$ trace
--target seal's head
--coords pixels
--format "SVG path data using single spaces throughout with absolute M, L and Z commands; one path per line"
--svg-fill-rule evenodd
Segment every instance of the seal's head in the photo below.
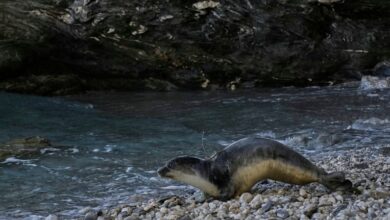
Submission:
M 186 156 L 180 156 L 182 157 L 177 157 L 167 162 L 165 166 L 162 167 L 157 171 L 160 176 L 164 178 L 168 178 L 188 184 L 198 188 L 210 195 L 217 197 L 219 195 L 219 191 L 216 185 L 210 182 L 209 178 L 208 178 L 210 170 L 209 163 L 202 159 L 194 157 Z
M 187 156 L 180 156 L 182 157 L 177 157 L 167 162 L 165 166 L 160 168 L 157 172 L 161 177 L 173 179 L 178 180 L 180 176 L 185 175 L 196 175 L 196 171 L 197 167 L 201 163 L 201 159 L 193 157 Z

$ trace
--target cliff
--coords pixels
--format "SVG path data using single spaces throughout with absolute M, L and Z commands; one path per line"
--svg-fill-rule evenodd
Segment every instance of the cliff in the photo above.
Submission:
M 390 1 L 384 0 L 316 0 L 215 0 L 211 1 L 145 0 L 141 1 L 107 0 L 1 0 L 0 8 L 0 90 L 51 95 L 78 93 L 88 90 L 144 90 L 209 89 L 227 89 L 273 86 L 290 86 L 327 85 L 360 78 L 362 74 L 369 74 L 376 64 L 390 58 Z

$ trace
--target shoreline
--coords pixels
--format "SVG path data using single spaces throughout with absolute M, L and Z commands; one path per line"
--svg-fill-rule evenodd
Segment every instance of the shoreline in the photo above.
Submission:
M 244 193 L 239 197 L 224 202 L 216 200 L 202 203 L 196 203 L 193 197 L 186 195 L 179 195 L 167 198 L 158 198 L 127 204 L 118 205 L 108 209 L 84 209 L 79 211 L 80 215 L 78 219 L 92 220 L 97 219 L 122 219 L 126 220 L 139 219 L 259 219 L 326 219 L 345 219 L 349 218 L 358 219 L 390 219 L 390 213 L 390 189 L 390 145 L 379 149 L 373 149 L 365 148 L 356 150 L 352 149 L 343 151 L 321 153 L 311 158 L 316 164 L 329 172 L 344 171 L 346 175 L 362 193 L 358 194 L 350 194 L 339 192 L 330 192 L 320 184 L 314 183 L 303 186 L 293 185 L 271 181 L 264 181 L 256 185 L 250 193 Z M 50 215 L 46 219 L 56 220 L 56 215 Z

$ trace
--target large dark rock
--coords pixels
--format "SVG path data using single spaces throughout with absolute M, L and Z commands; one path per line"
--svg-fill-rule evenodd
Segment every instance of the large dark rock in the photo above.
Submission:
M 361 73 L 370 73 L 376 64 L 390 58 L 390 1 L 386 0 L 317 0 L 297 0 L 293 1 L 279 0 L 216 0 L 212 1 L 144 0 L 125 1 L 121 0 L 1 0 L 0 8 L 0 90 L 46 94 L 64 94 L 103 89 L 130 90 L 148 89 L 153 90 L 235 88 L 244 85 L 249 86 L 319 85 L 360 78 Z

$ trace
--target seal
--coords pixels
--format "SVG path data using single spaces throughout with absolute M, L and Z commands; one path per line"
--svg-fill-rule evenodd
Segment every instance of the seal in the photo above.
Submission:
M 318 167 L 301 155 L 288 147 L 276 141 L 268 139 L 255 137 L 240 139 L 225 148 L 208 159 L 204 159 L 188 156 L 179 156 L 169 161 L 157 171 L 160 176 L 164 178 L 168 178 L 188 184 L 200 189 L 207 196 L 222 200 L 226 200 L 240 195 L 251 190 L 256 183 L 262 180 L 269 179 L 294 184 L 302 185 L 314 182 L 318 182 L 324 185 L 332 191 L 339 190 L 351 190 L 352 186 L 351 181 L 347 180 L 342 172 L 327 173 L 324 169 Z

